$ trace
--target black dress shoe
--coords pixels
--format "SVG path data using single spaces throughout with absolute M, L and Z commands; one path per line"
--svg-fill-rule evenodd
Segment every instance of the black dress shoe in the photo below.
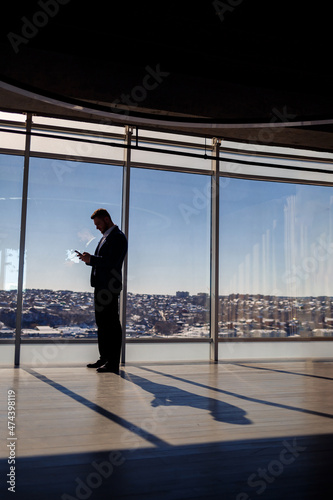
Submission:
M 97 372 L 101 373 L 105 373 L 107 372 L 112 373 L 119 374 L 119 369 L 112 367 L 109 363 L 105 363 L 104 366 L 97 368 Z
M 104 365 L 105 365 L 105 361 L 104 361 L 100 359 L 98 361 L 94 363 L 88 364 L 87 365 L 88 368 L 98 368 Z

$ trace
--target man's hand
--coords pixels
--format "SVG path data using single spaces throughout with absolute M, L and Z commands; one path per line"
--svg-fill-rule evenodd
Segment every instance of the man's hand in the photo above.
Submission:
M 79 257 L 79 259 L 86 263 L 87 264 L 91 263 L 90 262 L 91 255 L 89 253 L 85 252 L 83 252 Z

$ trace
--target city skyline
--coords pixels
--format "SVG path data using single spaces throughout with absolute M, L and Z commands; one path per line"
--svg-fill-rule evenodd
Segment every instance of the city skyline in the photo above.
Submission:
M 219 298 L 218 325 L 219 336 L 225 337 L 333 337 L 333 297 L 310 297 L 298 298 L 232 294 Z M 208 294 L 201 294 L 190 296 L 188 292 L 179 291 L 174 295 L 153 295 L 128 293 L 126 312 L 126 336 L 138 338 L 143 337 L 210 337 L 210 300 Z M 80 292 L 44 290 L 25 290 L 21 323 L 23 338 L 96 338 L 96 327 L 94 317 L 93 292 Z M 16 292 L 0 291 L 0 338 L 11 338 L 16 335 Z

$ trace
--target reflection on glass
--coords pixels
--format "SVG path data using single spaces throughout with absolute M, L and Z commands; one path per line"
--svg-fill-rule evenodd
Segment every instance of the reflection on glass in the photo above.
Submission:
M 81 264 L 75 254 L 75 250 L 93 253 L 101 235 L 96 229 L 90 217 L 94 210 L 101 207 L 108 209 L 115 223 L 120 225 L 122 177 L 122 168 L 108 165 L 100 165 L 33 158 L 30 164 L 29 188 L 27 218 L 26 252 L 24 305 L 22 321 L 22 337 L 68 337 L 83 338 L 95 335 L 95 328 L 92 292 L 89 281 L 90 267 Z
M 333 292 L 332 287 L 333 255 L 333 188 L 325 186 L 315 186 L 255 181 L 225 178 L 221 186 L 220 225 L 220 303 L 219 332 L 221 337 L 316 337 L 333 335 Z
M 131 177 L 129 248 L 129 261 L 127 316 L 127 335 L 131 337 L 156 336 L 205 337 L 209 335 L 209 305 L 210 213 L 210 177 L 202 175 L 165 172 L 133 168 Z
M 23 173 L 23 158 L 18 156 L 0 155 L 0 338 L 13 338 L 15 333 L 16 319 L 18 277 L 19 247 L 21 204 Z

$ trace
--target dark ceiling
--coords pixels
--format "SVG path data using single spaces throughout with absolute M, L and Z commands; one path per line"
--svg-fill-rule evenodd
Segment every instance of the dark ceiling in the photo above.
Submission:
M 1 80 L 21 89 L 31 89 L 39 95 L 52 95 L 63 101 L 78 100 L 109 110 L 117 105 L 120 121 L 125 115 L 135 121 L 141 116 L 154 116 L 165 121 L 165 129 L 171 117 L 179 120 L 179 130 L 193 131 L 189 123 L 202 118 L 202 127 L 194 130 L 205 135 L 216 135 L 233 139 L 333 151 L 333 126 L 325 121 L 333 118 L 331 46 L 331 11 L 329 2 L 309 3 L 302 1 L 250 0 L 164 1 L 85 2 L 77 0 L 39 0 L 6 4 L 6 13 L 1 20 Z M 2 89 L 0 93 L 0 107 L 8 109 L 19 109 L 75 116 L 79 112 L 47 104 L 44 100 L 29 98 L 19 93 Z M 267 127 L 249 128 L 221 127 L 227 123 L 268 123 Z M 288 126 L 273 130 L 269 127 L 278 122 L 298 122 L 296 127 Z M 319 125 L 312 125 L 313 120 L 325 120 Z M 299 121 L 305 121 L 307 126 L 299 126 Z M 208 127 L 206 123 L 214 123 L 214 127 Z M 94 116 L 86 112 L 83 117 Z

